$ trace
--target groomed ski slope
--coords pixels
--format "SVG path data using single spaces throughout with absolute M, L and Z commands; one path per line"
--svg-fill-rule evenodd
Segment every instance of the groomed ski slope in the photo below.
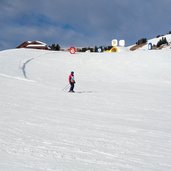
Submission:
M 57 52 L 40 50 L 20 49 L 13 49 L 0 52 L 0 170 L 5 171 L 10 171 L 14 170 L 21 171 L 171 171 L 171 54 L 171 50 L 150 51 L 140 50 L 135 52 L 107 53 L 79 53 L 72 55 L 67 52 Z M 63 90 L 68 83 L 68 76 L 72 70 L 75 71 L 76 84 L 75 89 L 76 93 L 67 93 L 67 90 Z

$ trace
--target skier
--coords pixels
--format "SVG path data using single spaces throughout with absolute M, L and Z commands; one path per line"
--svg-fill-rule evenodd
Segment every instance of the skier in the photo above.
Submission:
M 74 73 L 73 70 L 69 76 L 68 81 L 69 79 L 70 88 L 69 92 L 74 92 L 74 87 L 75 81 L 74 77 Z

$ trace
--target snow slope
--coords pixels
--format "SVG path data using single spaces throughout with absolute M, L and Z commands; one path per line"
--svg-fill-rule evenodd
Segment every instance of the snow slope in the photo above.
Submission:
M 157 45 L 158 41 L 162 39 L 162 37 L 167 39 L 168 43 L 171 43 L 171 34 L 166 34 L 168 35 L 164 35 L 157 38 L 155 38 L 148 40 L 148 43 L 151 43 Z M 148 50 L 148 47 L 147 48 Z
M 5 171 L 15 170 L 20 171 L 86 171 L 91 170 L 104 171 L 167 171 L 171 170 L 171 93 L 171 50 L 151 51 L 143 51 L 115 53 L 79 53 L 72 55 L 66 52 L 56 52 L 39 50 L 23 49 L 13 49 L 0 52 L 0 164 L 0 170 Z M 75 70 L 76 88 L 77 93 L 72 94 L 62 89 L 68 84 L 67 79 L 71 70 Z
M 169 46 L 166 46 L 164 49 L 164 50 L 171 49 L 171 34 L 166 34 L 168 35 L 164 35 L 157 38 L 149 39 L 147 42 L 147 44 L 139 48 L 139 50 L 148 50 L 148 44 L 151 43 L 153 44 L 151 45 L 157 45 L 158 41 L 162 39 L 162 38 L 166 38 L 169 44 Z M 129 49 L 133 46 L 135 45 L 130 45 L 132 46 L 126 47 Z

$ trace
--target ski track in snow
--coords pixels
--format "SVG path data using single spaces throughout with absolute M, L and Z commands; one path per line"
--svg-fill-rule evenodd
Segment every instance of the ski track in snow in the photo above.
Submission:
M 63 52 L 50 52 L 27 50 L 22 49 L 0 52 L 0 92 L 1 90 L 0 103 L 0 170 L 7 171 L 11 170 L 24 171 L 56 171 L 60 170 L 65 171 L 85 170 L 112 171 L 138 171 L 167 171 L 171 170 L 171 144 L 170 109 L 171 109 L 170 70 L 171 56 L 169 51 L 159 53 L 155 52 L 150 52 L 151 58 L 144 52 L 135 53 L 105 54 L 79 54 L 73 55 Z M 69 73 L 74 68 L 75 72 L 76 82 L 76 93 L 65 93 L 62 89 L 67 82 L 67 77 Z M 165 59 L 159 57 L 161 54 L 169 57 Z
M 29 59 L 27 61 L 23 63 L 22 67 L 22 71 L 25 78 L 27 79 L 26 69 L 26 65 L 31 61 L 35 59 L 33 58 Z

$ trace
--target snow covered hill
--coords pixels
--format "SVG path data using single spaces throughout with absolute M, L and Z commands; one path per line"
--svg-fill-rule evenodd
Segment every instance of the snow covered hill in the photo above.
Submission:
M 148 46 L 149 42 L 150 43 L 153 45 L 157 45 L 158 41 L 162 39 L 162 38 L 166 38 L 169 44 L 168 46 L 164 47 L 164 49 L 171 49 L 171 34 L 167 34 L 162 36 L 161 36 L 151 39 L 147 40 L 147 44 L 141 47 L 137 48 L 139 50 L 148 50 L 149 47 Z M 127 48 L 129 49 L 134 46 L 136 45 L 132 45 Z
M 138 50 L 134 52 L 108 53 L 76 53 L 75 55 L 65 52 L 57 52 L 40 50 L 22 49 L 13 49 L 0 52 L 0 170 L 5 171 L 13 170 L 22 171 L 86 171 L 91 170 L 104 171 L 171 171 L 171 165 L 171 68 L 171 50 L 149 51 Z M 75 89 L 76 93 L 68 93 L 64 89 L 68 82 L 68 76 L 72 70 L 75 71 L 76 84 Z

